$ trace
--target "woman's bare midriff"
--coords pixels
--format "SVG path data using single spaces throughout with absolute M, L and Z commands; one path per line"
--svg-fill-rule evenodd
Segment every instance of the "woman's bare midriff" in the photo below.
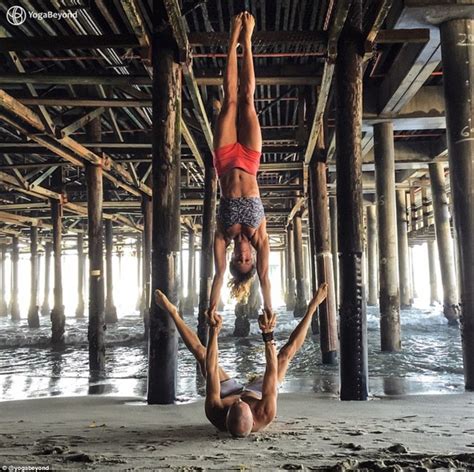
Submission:
M 256 177 L 239 168 L 234 168 L 223 175 L 219 177 L 221 192 L 221 196 L 225 198 L 256 197 L 260 197 L 259 188 L 257 182 Z

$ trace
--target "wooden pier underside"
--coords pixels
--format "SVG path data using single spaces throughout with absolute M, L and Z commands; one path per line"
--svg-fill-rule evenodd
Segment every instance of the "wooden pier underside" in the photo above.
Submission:
M 16 3 L 8 0 L 0 5 L 0 216 L 0 234 L 5 237 L 24 236 L 22 246 L 27 247 L 30 226 L 39 226 L 39 245 L 52 237 L 50 200 L 62 200 L 65 243 L 74 247 L 77 233 L 87 233 L 87 214 L 85 165 L 102 163 L 104 182 L 104 218 L 114 221 L 114 238 L 136 235 L 143 230 L 142 197 L 153 193 L 147 182 L 151 172 L 152 72 L 149 56 L 152 0 L 110 3 L 101 1 L 86 2 L 77 8 L 77 20 L 37 20 L 28 18 L 24 24 L 16 27 L 6 21 L 5 12 Z M 307 221 L 308 169 L 322 128 L 328 148 L 328 194 L 335 195 L 337 184 L 334 151 L 335 108 L 332 87 L 337 41 L 347 15 L 347 2 L 322 0 L 303 2 L 295 9 L 290 1 L 246 2 L 257 19 L 254 47 L 257 81 L 256 104 L 263 132 L 263 162 L 258 176 L 273 246 L 282 247 L 287 225 L 297 205 L 303 207 L 303 221 Z M 440 56 L 426 54 L 427 47 L 439 48 L 439 38 L 429 23 L 411 30 L 409 18 L 414 7 L 389 8 L 392 2 L 366 2 L 364 16 L 365 53 L 363 131 L 363 183 L 365 203 L 373 203 L 375 189 L 373 143 L 373 125 L 386 120 L 394 123 L 396 187 L 405 191 L 412 217 L 408 219 L 410 244 L 417 244 L 433 238 L 432 215 L 422 217 L 422 188 L 429 186 L 428 163 L 447 160 L 445 115 Z M 202 227 L 205 162 L 212 158 L 212 101 L 222 99 L 222 81 L 229 21 L 237 2 L 214 0 L 197 4 L 184 0 L 181 16 L 173 17 L 172 31 L 182 31 L 179 42 L 183 63 L 181 194 L 181 220 L 184 227 Z M 88 141 L 85 126 L 94 119 L 102 121 L 100 152 L 95 152 L 98 143 Z M 65 197 L 52 190 L 52 175 L 58 167 L 63 167 Z

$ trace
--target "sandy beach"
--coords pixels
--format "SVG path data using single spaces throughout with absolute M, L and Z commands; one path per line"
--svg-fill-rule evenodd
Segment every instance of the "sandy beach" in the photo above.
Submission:
M 268 429 L 244 439 L 233 439 L 226 434 L 218 432 L 204 417 L 203 402 L 166 406 L 146 406 L 141 398 L 102 396 L 61 397 L 0 403 L 0 466 L 49 466 L 49 470 L 331 470 L 416 470 L 445 469 L 474 470 L 474 394 L 394 397 L 375 398 L 367 402 L 341 402 L 335 398 L 296 394 L 280 394 L 278 417 Z

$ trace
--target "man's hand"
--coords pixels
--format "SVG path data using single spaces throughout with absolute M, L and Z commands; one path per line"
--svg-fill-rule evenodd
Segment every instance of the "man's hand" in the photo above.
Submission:
M 258 320 L 259 326 L 262 332 L 262 333 L 266 333 L 273 332 L 275 328 L 276 324 L 276 314 L 268 311 L 269 310 L 263 310 L 261 315 L 259 316 Z
M 222 317 L 214 310 L 207 310 L 206 312 L 206 316 L 208 324 L 208 325 L 218 333 L 221 329 L 222 327 Z

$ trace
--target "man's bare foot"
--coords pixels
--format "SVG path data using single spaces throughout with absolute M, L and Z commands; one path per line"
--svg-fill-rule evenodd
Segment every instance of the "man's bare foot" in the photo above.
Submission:
M 177 310 L 175 306 L 171 303 L 165 294 L 158 289 L 156 289 L 154 293 L 155 293 L 155 303 L 161 308 L 171 314 L 175 313 Z
M 255 27 L 255 20 L 254 16 L 250 13 L 246 11 L 242 13 L 242 21 L 243 23 L 242 30 L 240 38 L 240 42 L 243 43 L 248 42 L 246 43 L 251 42 L 251 38 Z
M 321 302 L 325 300 L 327 296 L 328 290 L 328 284 L 326 283 L 322 283 L 319 287 L 316 294 L 310 302 L 308 306 L 308 312 L 310 311 L 314 313 Z
M 239 42 L 240 35 L 242 30 L 243 22 L 243 13 L 242 13 L 235 15 L 231 20 L 230 44 L 230 45 L 236 47 Z

